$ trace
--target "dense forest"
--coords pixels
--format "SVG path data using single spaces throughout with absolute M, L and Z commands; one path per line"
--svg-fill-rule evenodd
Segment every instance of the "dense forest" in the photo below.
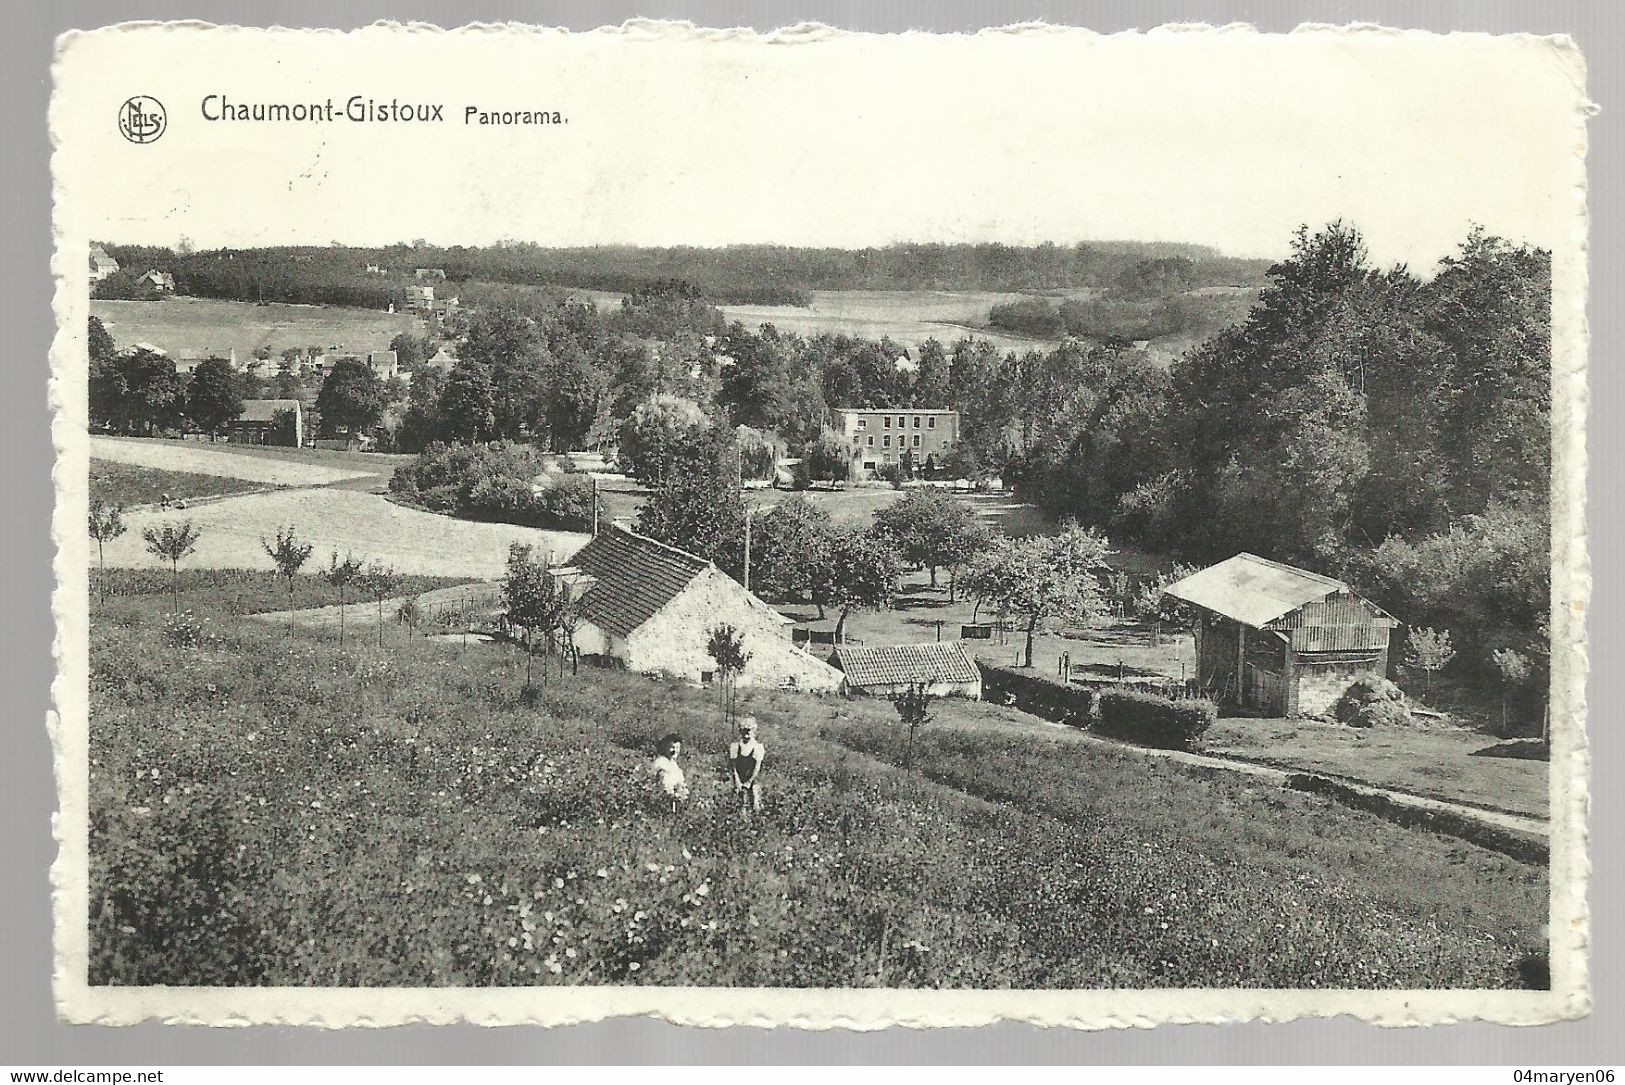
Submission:
M 627 246 L 548 248 L 531 244 L 438 247 L 420 243 L 379 248 L 294 247 L 176 252 L 168 248 L 110 245 L 106 248 L 121 265 L 139 274 L 151 268 L 173 273 L 180 293 L 223 299 L 383 307 L 403 304 L 415 268 L 440 268 L 453 285 L 476 282 L 602 290 L 625 293 L 647 291 L 663 281 L 679 279 L 694 286 L 715 304 L 808 304 L 813 290 L 905 290 L 1012 291 L 1099 288 L 1158 273 L 1146 270 L 1171 259 L 1184 265 L 1187 287 L 1257 284 L 1267 261 L 1234 259 L 1202 246 L 1126 242 L 1103 242 L 1072 245 L 904 244 L 857 250 L 756 246 L 650 248 Z M 119 296 L 117 281 L 99 296 Z M 387 269 L 388 274 L 368 274 L 368 265 Z

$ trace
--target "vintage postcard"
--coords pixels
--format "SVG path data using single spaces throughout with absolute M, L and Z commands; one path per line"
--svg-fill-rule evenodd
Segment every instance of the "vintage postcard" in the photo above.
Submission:
M 1586 68 L 1572 40 L 1306 26 L 1291 34 L 1186 26 L 1109 36 L 1050 26 L 879 36 L 804 25 L 767 34 L 638 21 L 585 34 L 514 25 L 297 30 L 148 23 L 73 32 L 58 41 L 52 116 L 57 337 L 51 359 L 56 465 L 56 1000 L 69 1022 L 351 1025 L 458 1021 L 557 1024 L 643 1013 L 686 1024 L 872 1028 L 1018 1022 L 1096 1028 L 1349 1014 L 1383 1024 L 1540 1023 L 1587 1014 L 1584 428 L 1586 401 Z

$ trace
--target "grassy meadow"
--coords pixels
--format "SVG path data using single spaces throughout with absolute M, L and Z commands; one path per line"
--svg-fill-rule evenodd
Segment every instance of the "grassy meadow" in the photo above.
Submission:
M 422 324 L 415 316 L 360 308 L 272 303 L 261 304 L 194 297 L 167 297 L 158 301 L 91 300 L 90 314 L 100 319 L 121 350 L 143 341 L 160 347 L 176 358 L 227 356 L 234 350 L 239 361 L 249 359 L 257 349 L 267 348 L 275 358 L 283 349 L 333 346 L 352 351 L 384 350 L 398 333 L 423 334 Z
M 143 572 L 157 593 L 122 592 L 93 609 L 91 639 L 91 982 L 104 984 L 491 985 L 558 983 L 1029 988 L 1180 986 L 1474 987 L 1515 985 L 1544 942 L 1546 871 L 1452 839 L 1402 828 L 1319 798 L 1024 730 L 1007 708 L 943 702 L 915 747 L 915 773 L 902 772 L 903 739 L 889 703 L 769 692 L 747 695 L 767 746 L 765 814 L 742 822 L 725 787 L 722 729 L 712 694 L 609 670 L 553 675 L 535 698 L 520 699 L 524 661 L 514 648 L 391 638 L 383 650 L 302 630 L 289 647 L 284 630 L 239 616 L 282 591 L 268 576 L 243 574 L 234 603 L 206 573 L 188 579 L 182 605 L 209 621 L 198 648 L 174 648 L 165 630 L 167 576 Z M 654 799 L 646 769 L 655 739 L 670 730 L 683 736 L 692 799 L 675 818 Z M 299 605 L 314 605 L 323 589 L 300 583 Z
M 144 467 L 92 458 L 89 468 L 89 494 L 92 501 L 100 500 L 106 503 L 127 506 L 154 504 L 166 498 L 179 501 L 256 491 L 265 487 L 252 481 L 215 475 Z

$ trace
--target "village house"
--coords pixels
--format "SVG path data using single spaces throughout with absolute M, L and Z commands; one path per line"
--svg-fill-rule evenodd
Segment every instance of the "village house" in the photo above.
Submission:
M 161 293 L 174 293 L 176 289 L 175 279 L 171 273 L 152 268 L 138 280 L 138 285 L 143 285 L 151 288 Z
M 302 405 L 298 399 L 245 399 L 243 413 L 228 424 L 228 438 L 235 443 L 302 447 L 304 438 L 304 421 Z
M 886 465 L 902 463 L 906 453 L 917 466 L 923 464 L 927 457 L 939 458 L 951 449 L 958 440 L 959 415 L 958 411 L 894 408 L 839 408 L 832 411 L 833 426 L 848 448 L 852 476 L 856 481 L 872 477 Z
M 435 302 L 435 288 L 431 285 L 420 285 L 409 286 L 407 293 L 407 299 L 409 308 L 420 311 L 433 309 Z
M 750 659 L 736 679 L 738 685 L 826 692 L 841 689 L 843 674 L 791 642 L 789 621 L 706 560 L 615 525 L 600 532 L 565 565 L 550 570 L 557 583 L 577 601 L 580 622 L 574 637 L 577 650 L 585 656 L 613 659 L 633 672 L 664 675 L 704 684 L 716 681 L 716 664 L 706 648 L 711 629 L 727 623 L 739 631 Z
M 433 368 L 448 373 L 456 366 L 458 359 L 448 350 L 446 346 L 442 345 L 433 356 L 425 360 L 421 365 L 426 368 Z
M 894 698 L 914 687 L 921 686 L 933 697 L 956 696 L 980 700 L 982 687 L 980 670 L 958 641 L 898 645 L 836 647 L 831 658 L 832 665 L 846 675 L 846 692 Z
M 102 246 L 96 245 L 91 248 L 89 256 L 89 268 L 90 282 L 95 283 L 100 282 L 115 274 L 120 270 L 120 266 L 107 252 Z
M 420 282 L 428 282 L 445 281 L 447 277 L 445 271 L 439 268 L 415 268 L 414 273 L 414 280 Z
M 387 381 L 392 380 L 398 375 L 399 371 L 397 352 L 393 350 L 371 351 L 366 356 L 366 363 L 374 375 L 381 380 Z
M 1369 672 L 1388 675 L 1391 631 L 1400 623 L 1338 580 L 1243 552 L 1168 586 L 1166 593 L 1197 608 L 1195 626 L 1198 687 L 1225 701 L 1276 716 L 1303 717 L 1327 715 L 1357 675 Z

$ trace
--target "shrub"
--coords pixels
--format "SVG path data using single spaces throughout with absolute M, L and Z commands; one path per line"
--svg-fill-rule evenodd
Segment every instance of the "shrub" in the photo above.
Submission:
M 170 648 L 194 650 L 202 646 L 204 636 L 206 619 L 197 617 L 189 610 L 182 610 L 166 616 L 163 623 L 163 635 L 165 642 Z
M 1367 672 L 1356 676 L 1333 708 L 1333 714 L 1338 721 L 1360 727 L 1368 727 L 1376 723 L 1409 723 L 1410 711 L 1404 706 L 1404 695 L 1397 685 L 1380 675 Z M 1390 707 L 1376 707 L 1383 704 Z
M 591 525 L 593 489 L 590 477 L 553 471 L 547 458 L 529 446 L 494 441 L 488 445 L 450 446 L 434 442 L 411 463 L 399 466 L 390 480 L 390 491 L 421 507 L 470 519 L 546 528 L 583 529 Z
M 1098 720 L 1094 728 L 1101 733 L 1139 744 L 1160 748 L 1188 750 L 1195 748 L 1217 717 L 1217 706 L 1206 699 L 1173 700 L 1156 695 L 1131 691 L 1108 691 L 1100 694 Z

